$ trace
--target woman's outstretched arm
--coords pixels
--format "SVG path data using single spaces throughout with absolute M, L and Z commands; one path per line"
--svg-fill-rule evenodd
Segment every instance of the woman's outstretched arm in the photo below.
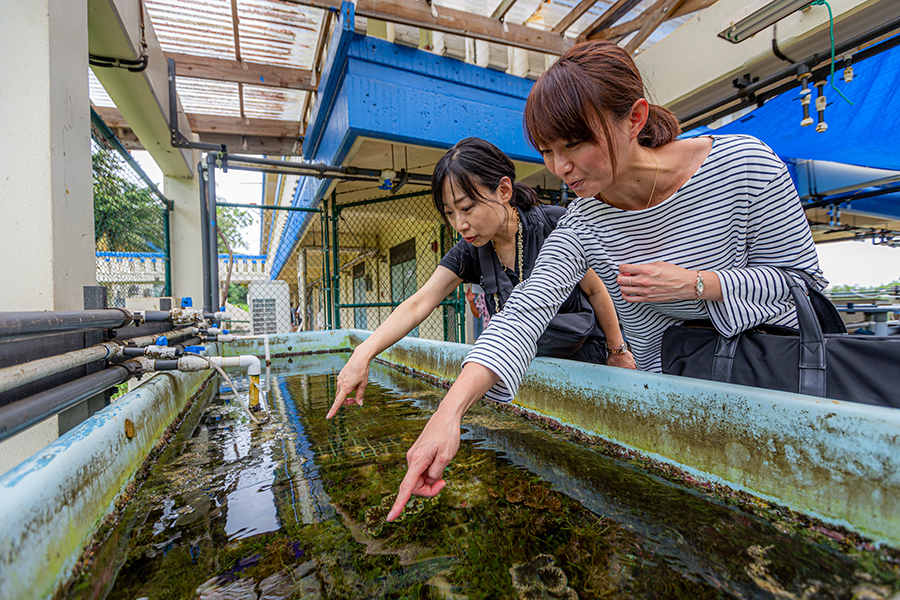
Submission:
M 338 375 L 335 401 L 325 417 L 330 419 L 335 415 L 342 405 L 363 404 L 364 391 L 368 381 L 369 364 L 373 358 L 405 336 L 423 321 L 463 280 L 446 267 L 438 266 L 434 273 L 422 288 L 398 306 L 391 314 L 364 342 L 357 346 L 347 363 Z
M 499 376 L 486 367 L 476 363 L 466 363 L 461 373 L 440 404 L 407 454 L 408 470 L 400 486 L 396 500 L 387 517 L 388 522 L 398 518 L 412 494 L 427 497 L 435 497 L 447 484 L 443 479 L 443 471 L 455 455 L 459 447 L 461 418 L 472 405 L 484 395 L 486 391 L 499 381 Z
M 614 304 L 605 285 L 592 269 L 588 269 L 579 285 L 586 295 L 593 309 L 598 323 L 605 335 L 607 348 L 612 349 L 620 348 L 624 342 L 624 338 L 622 334 Z M 607 365 L 625 368 L 636 369 L 634 358 L 629 350 L 622 354 L 609 354 L 607 358 Z

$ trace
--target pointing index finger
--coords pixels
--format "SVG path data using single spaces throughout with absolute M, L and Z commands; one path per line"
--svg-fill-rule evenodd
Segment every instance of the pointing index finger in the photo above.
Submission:
M 339 388 L 334 402 L 332 406 L 326 415 L 326 419 L 332 418 L 338 411 L 346 399 L 347 395 L 349 394 L 349 390 L 344 388 Z
M 421 473 L 415 474 L 411 465 L 401 484 L 395 501 L 385 520 L 392 521 L 399 517 L 411 497 L 413 489 L 419 488 L 424 482 Z

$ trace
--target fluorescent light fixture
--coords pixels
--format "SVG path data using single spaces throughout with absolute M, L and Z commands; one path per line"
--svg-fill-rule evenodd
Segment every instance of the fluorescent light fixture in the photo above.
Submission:
M 793 13 L 809 6 L 813 0 L 774 0 L 747 16 L 735 15 L 734 20 L 721 31 L 718 36 L 733 43 L 738 43 L 766 28 Z

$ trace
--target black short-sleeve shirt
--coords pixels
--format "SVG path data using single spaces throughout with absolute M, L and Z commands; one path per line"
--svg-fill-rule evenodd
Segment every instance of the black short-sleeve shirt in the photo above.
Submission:
M 482 284 L 482 272 L 476 247 L 464 240 L 460 241 L 450 249 L 441 260 L 439 264 L 455 273 L 466 283 Z M 565 209 L 557 206 L 539 205 L 529 210 L 542 210 L 553 227 L 565 213 Z M 517 274 L 513 270 L 506 269 L 506 273 L 513 285 L 517 285 L 519 281 Z M 534 235 L 534 232 L 525 231 L 525 235 Z

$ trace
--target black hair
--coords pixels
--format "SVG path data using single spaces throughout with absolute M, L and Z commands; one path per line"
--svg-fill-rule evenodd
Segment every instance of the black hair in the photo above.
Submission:
M 566 51 L 534 84 L 526 102 L 524 117 L 526 139 L 537 149 L 558 140 L 599 143 L 598 132 L 604 135 L 614 173 L 616 168 L 617 158 L 610 133 L 613 122 L 626 118 L 636 101 L 646 96 L 642 78 L 632 58 L 623 48 L 607 40 L 595 40 L 578 44 Z M 677 139 L 681 132 L 678 120 L 669 110 L 650 103 L 648 119 L 638 136 L 639 145 L 650 148 L 660 147 Z
M 445 203 L 443 188 L 445 182 L 450 181 L 451 187 L 457 186 L 474 202 L 489 202 L 477 189 L 479 184 L 491 193 L 495 192 L 504 177 L 508 177 L 512 183 L 513 194 L 509 204 L 526 211 L 538 203 L 537 195 L 532 188 L 515 180 L 516 174 L 514 165 L 510 158 L 494 145 L 480 138 L 470 137 L 458 142 L 439 160 L 434 169 L 431 182 L 433 202 L 436 209 L 444 220 L 447 221 L 444 208 Z

